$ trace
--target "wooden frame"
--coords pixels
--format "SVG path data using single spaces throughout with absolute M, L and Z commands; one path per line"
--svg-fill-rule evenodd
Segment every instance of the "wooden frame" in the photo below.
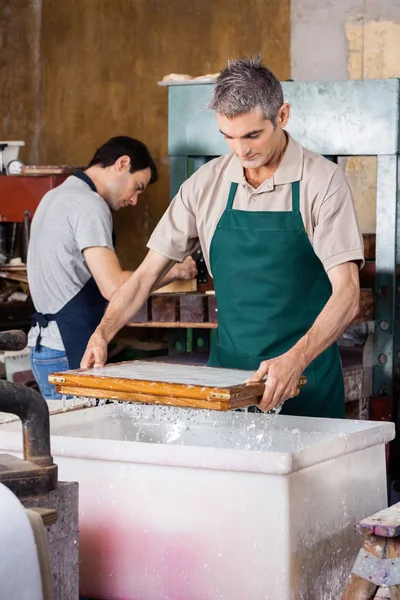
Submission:
M 57 392 L 63 395 L 82 396 L 96 398 L 186 407 L 219 410 L 226 410 L 257 405 L 263 395 L 265 387 L 265 383 L 251 384 L 242 384 L 229 386 L 213 387 L 164 382 L 140 379 L 131 379 L 120 377 L 88 375 L 83 368 L 82 370 L 54 373 L 49 376 L 49 382 L 56 385 Z M 306 377 L 301 377 L 297 391 L 297 396 L 301 386 L 305 385 Z M 123 365 L 128 363 L 119 363 Z

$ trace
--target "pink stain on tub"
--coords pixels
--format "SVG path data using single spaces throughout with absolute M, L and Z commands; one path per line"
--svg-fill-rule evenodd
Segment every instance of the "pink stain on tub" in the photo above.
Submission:
M 80 595 L 106 600 L 213 600 L 206 582 L 207 576 L 203 558 L 206 554 L 206 540 L 201 540 L 189 534 L 174 537 L 151 530 L 135 529 L 131 521 L 126 529 L 122 529 L 120 521 L 114 523 L 111 515 L 100 524 L 89 525 L 85 522 L 80 528 Z

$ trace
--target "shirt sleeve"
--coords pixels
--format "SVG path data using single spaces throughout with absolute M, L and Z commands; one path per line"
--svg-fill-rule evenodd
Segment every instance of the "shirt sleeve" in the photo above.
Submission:
M 113 226 L 111 211 L 101 197 L 90 202 L 86 197 L 83 200 L 75 205 L 75 209 L 70 216 L 70 220 L 76 242 L 80 251 L 90 247 L 107 247 L 114 251 L 112 236 Z
M 152 234 L 147 245 L 147 247 L 172 260 L 179 262 L 183 262 L 188 256 L 194 252 L 199 245 L 198 235 L 195 212 L 190 204 L 191 188 L 191 180 L 189 179 L 184 183 L 159 222 Z
M 364 264 L 364 255 L 363 240 L 356 217 L 352 195 L 343 171 L 338 167 L 334 172 L 319 211 L 316 225 L 314 230 L 313 243 L 314 250 L 321 261 L 326 271 L 343 263 L 353 261 L 358 262 L 361 269 Z

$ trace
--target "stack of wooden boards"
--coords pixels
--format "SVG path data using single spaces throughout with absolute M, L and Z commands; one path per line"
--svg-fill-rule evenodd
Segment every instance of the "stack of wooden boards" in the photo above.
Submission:
M 193 293 L 188 292 L 184 293 L 169 293 L 153 294 L 144 305 L 134 318 L 132 323 L 180 323 L 189 327 L 194 323 L 209 323 L 216 327 L 217 325 L 217 311 L 216 298 L 214 294 L 210 294 L 198 292 Z
M 145 324 L 175 323 L 179 323 L 183 326 L 191 327 L 194 324 L 208 324 L 209 328 L 217 327 L 218 317 L 218 310 L 215 294 L 197 292 L 193 293 L 187 292 L 185 293 L 157 293 L 152 295 L 132 320 L 131 326 L 145 326 Z M 356 323 L 373 319 L 373 301 L 372 290 L 361 289 L 360 312 L 354 321 Z

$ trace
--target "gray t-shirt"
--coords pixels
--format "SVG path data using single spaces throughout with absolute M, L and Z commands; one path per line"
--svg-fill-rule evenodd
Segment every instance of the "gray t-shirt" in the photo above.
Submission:
M 107 247 L 114 250 L 112 235 L 113 228 L 111 211 L 105 200 L 84 181 L 75 176 L 70 176 L 61 185 L 45 194 L 38 207 L 32 221 L 27 263 L 28 282 L 35 309 L 42 313 L 56 313 L 80 291 L 90 278 L 91 274 L 82 252 L 87 247 Z M 64 347 L 56 321 L 52 321 L 41 332 L 42 337 L 41 345 L 62 351 Z M 30 329 L 28 340 L 28 346 L 35 346 L 39 330 L 39 326 Z

